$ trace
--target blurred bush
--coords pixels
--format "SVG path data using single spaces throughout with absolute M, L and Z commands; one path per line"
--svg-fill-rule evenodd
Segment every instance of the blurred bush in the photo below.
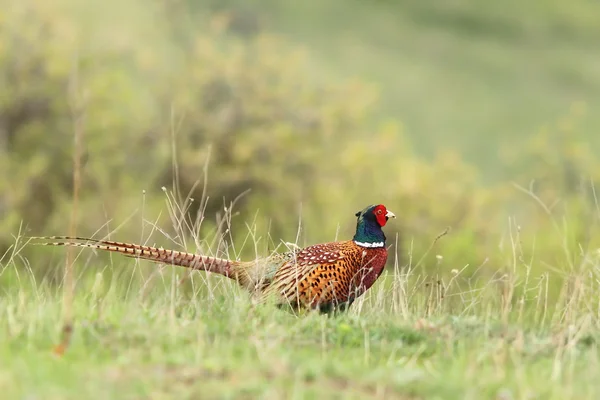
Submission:
M 499 153 L 518 184 L 528 188 L 530 180 L 537 182 L 529 195 L 507 183 L 483 187 L 477 170 L 452 151 L 442 152 L 433 160 L 420 159 L 411 148 L 399 121 L 373 121 L 378 99 L 376 90 L 360 80 L 318 86 L 311 77 L 313 65 L 305 52 L 253 26 L 251 35 L 230 28 L 236 14 L 222 11 L 192 30 L 182 29 L 186 8 L 158 1 L 121 3 L 29 0 L 0 9 L 0 77 L 3 90 L 0 106 L 0 167 L 5 177 L 0 182 L 0 248 L 9 248 L 22 223 L 28 236 L 67 233 L 72 186 L 72 147 L 74 130 L 81 129 L 86 149 L 78 233 L 86 235 L 118 226 L 143 207 L 143 217 L 172 233 L 161 187 L 177 187 L 181 195 L 197 199 L 188 210 L 191 218 L 202 220 L 201 237 L 215 232 L 222 209 L 250 189 L 236 204 L 230 239 L 239 246 L 247 239 L 248 227 L 257 229 L 263 251 L 279 244 L 279 240 L 295 241 L 300 226 L 300 244 L 350 237 L 355 226 L 354 213 L 368 204 L 383 202 L 400 217 L 386 228 L 389 241 L 400 246 L 401 265 L 415 265 L 437 235 L 450 225 L 452 232 L 440 240 L 421 266 L 427 270 L 443 273 L 469 265 L 468 271 L 490 277 L 495 271 L 526 264 L 534 256 L 538 274 L 549 266 L 576 265 L 598 241 L 592 230 L 600 214 L 591 190 L 599 168 L 590 150 L 578 139 L 572 122 L 583 109 L 579 104 L 555 134 L 546 129 L 533 137 L 530 147 L 499 149 Z M 142 224 L 129 222 L 120 228 L 117 239 L 138 241 Z M 254 246 L 244 246 L 242 256 L 254 257 Z M 557 199 L 563 207 L 549 209 Z

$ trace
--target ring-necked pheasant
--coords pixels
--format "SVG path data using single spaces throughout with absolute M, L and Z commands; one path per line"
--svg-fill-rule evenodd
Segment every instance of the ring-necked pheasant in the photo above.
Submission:
M 352 240 L 318 244 L 252 261 L 236 261 L 141 245 L 89 238 L 51 237 L 36 239 L 69 240 L 65 241 L 40 243 L 44 245 L 85 247 L 120 253 L 126 256 L 216 273 L 234 280 L 264 301 L 273 298 L 278 305 L 290 304 L 294 308 L 316 308 L 325 313 L 335 308 L 344 309 L 351 305 L 355 299 L 365 293 L 374 283 L 383 271 L 388 255 L 385 236 L 382 230 L 389 218 L 396 216 L 382 204 L 369 206 L 355 214 L 357 218 L 356 232 Z

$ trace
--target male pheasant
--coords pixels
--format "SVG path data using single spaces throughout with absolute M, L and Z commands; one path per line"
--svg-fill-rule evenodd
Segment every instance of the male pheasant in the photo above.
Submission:
M 294 308 L 317 309 L 324 313 L 336 309 L 345 309 L 370 288 L 382 273 L 388 257 L 386 238 L 382 229 L 390 217 L 395 218 L 393 213 L 382 204 L 369 206 L 355 214 L 357 218 L 356 232 L 352 240 L 318 244 L 252 261 L 236 261 L 141 245 L 111 241 L 85 238 L 57 237 L 48 238 L 68 241 L 42 243 L 43 245 L 84 247 L 120 253 L 129 256 L 156 262 L 216 273 L 232 279 L 258 297 L 260 301 L 274 300 L 277 305 L 289 304 Z

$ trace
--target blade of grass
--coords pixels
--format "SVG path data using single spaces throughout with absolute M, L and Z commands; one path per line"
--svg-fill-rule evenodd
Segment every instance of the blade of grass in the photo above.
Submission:
M 76 61 L 69 80 L 69 92 L 70 108 L 73 125 L 74 146 L 73 151 L 73 196 L 69 227 L 69 235 L 75 237 L 76 233 L 78 214 L 78 201 L 81 178 L 81 164 L 82 142 L 84 129 L 85 105 L 81 97 L 79 82 L 79 78 L 78 61 Z M 64 271 L 63 292 L 63 317 L 60 342 L 54 349 L 54 354 L 63 355 L 70 345 L 74 327 L 73 301 L 74 293 L 73 249 L 67 249 L 66 259 Z

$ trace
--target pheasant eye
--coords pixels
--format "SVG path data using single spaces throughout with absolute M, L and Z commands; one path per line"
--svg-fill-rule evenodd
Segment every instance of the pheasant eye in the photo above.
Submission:
M 382 214 L 382 210 L 380 208 L 377 212 L 377 214 Z

